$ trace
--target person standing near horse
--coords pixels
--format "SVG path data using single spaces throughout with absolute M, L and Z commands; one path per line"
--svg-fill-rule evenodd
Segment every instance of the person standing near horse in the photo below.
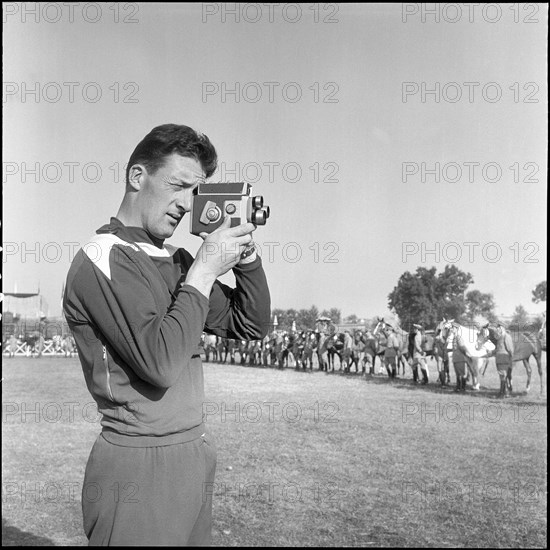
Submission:
M 351 366 L 353 351 L 353 339 L 349 331 L 345 329 L 343 338 L 342 359 L 343 372 L 349 372 Z
M 392 326 L 386 325 L 385 329 L 386 343 L 384 358 L 384 362 L 389 379 L 395 379 L 397 374 L 397 369 L 398 355 L 400 344 L 396 333 Z
M 418 367 L 420 367 L 422 374 L 422 384 L 426 384 L 429 382 L 428 369 L 425 354 L 423 347 L 423 327 L 419 324 L 413 324 L 413 328 L 411 332 L 411 336 L 409 342 L 410 351 L 412 359 L 413 379 L 414 383 L 418 383 Z
M 514 361 L 514 342 L 511 335 L 501 322 L 491 327 L 488 324 L 482 328 L 478 342 L 481 346 L 488 338 L 496 346 L 494 351 L 497 370 L 500 380 L 500 388 L 498 397 L 502 398 L 506 397 L 507 390 L 511 396 L 512 390 L 512 372 Z
M 512 375 L 514 348 L 514 343 L 511 334 L 507 331 L 503 325 L 499 323 L 495 331 L 496 341 L 492 342 L 496 345 L 495 352 L 495 357 L 497 369 L 500 379 L 500 386 L 499 397 L 505 397 L 507 389 L 511 396 L 512 390 Z
M 352 349 L 352 356 L 350 366 L 350 371 L 352 365 L 355 364 L 357 374 L 359 371 L 360 366 L 361 368 L 362 374 L 365 374 L 365 349 L 366 345 L 362 330 L 358 330 L 354 335 Z
M 467 371 L 469 362 L 468 358 L 462 349 L 461 350 L 458 346 L 453 349 L 452 353 L 453 357 L 453 365 L 455 370 L 456 378 L 456 385 L 455 392 L 460 392 L 464 393 L 466 391 Z

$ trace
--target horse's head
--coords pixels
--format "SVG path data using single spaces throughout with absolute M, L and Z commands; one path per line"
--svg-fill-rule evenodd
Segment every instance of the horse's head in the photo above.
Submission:
M 435 332 L 435 337 L 441 342 L 445 343 L 447 340 L 450 334 L 453 329 L 454 325 L 453 326 L 454 319 L 448 320 L 444 318 L 437 326 Z
M 490 328 L 488 322 L 487 324 L 482 326 L 477 335 L 476 345 L 476 349 L 480 349 L 484 346 L 486 342 L 490 340 L 491 336 Z
M 484 349 L 490 355 L 495 349 L 499 340 L 505 336 L 506 332 L 505 328 L 501 325 L 492 325 L 489 323 L 485 323 L 480 329 L 477 335 L 476 345 L 476 349 L 480 350 Z
M 377 337 L 380 334 L 386 337 L 390 331 L 393 331 L 393 327 L 382 318 L 378 318 L 378 322 L 373 332 L 373 336 Z
M 377 336 L 377 334 L 383 330 L 385 326 L 385 323 L 383 318 L 378 317 L 377 323 L 372 333 L 374 335 L 372 336 Z

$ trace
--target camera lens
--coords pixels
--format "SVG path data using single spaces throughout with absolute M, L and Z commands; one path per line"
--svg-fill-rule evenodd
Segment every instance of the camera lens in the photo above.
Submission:
M 253 199 L 253 207 L 258 209 L 263 207 L 263 196 L 255 196 Z
M 266 221 L 266 214 L 264 210 L 257 210 L 252 213 L 252 223 L 256 224 L 257 225 L 265 225 Z
M 270 207 L 268 206 L 266 206 L 262 209 L 265 211 L 265 215 L 266 219 L 269 218 L 270 214 Z

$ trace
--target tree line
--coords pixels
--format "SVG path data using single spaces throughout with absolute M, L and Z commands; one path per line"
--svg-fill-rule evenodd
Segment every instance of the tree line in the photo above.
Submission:
M 413 322 L 421 324 L 426 328 L 433 328 L 444 318 L 451 318 L 464 322 L 471 322 L 481 317 L 491 321 L 498 320 L 495 312 L 496 304 L 492 293 L 469 288 L 474 282 L 472 274 L 461 270 L 453 265 L 447 265 L 442 272 L 438 273 L 436 268 L 418 267 L 415 273 L 407 271 L 401 275 L 396 285 L 388 296 L 388 308 L 399 317 L 402 328 L 408 331 Z M 335 325 L 360 323 L 361 319 L 354 313 L 342 319 L 341 310 L 335 307 L 321 311 L 313 304 L 309 309 L 273 309 L 273 315 L 277 316 L 278 330 L 290 330 L 294 321 L 298 330 L 314 329 L 316 318 L 328 316 Z M 528 313 L 522 305 L 518 305 L 515 309 L 509 328 L 518 328 L 522 330 L 528 326 L 534 329 L 541 327 L 542 319 L 530 323 Z M 532 303 L 546 302 L 546 281 L 541 281 L 532 291 Z M 362 319 L 368 328 L 377 320 L 373 319 Z

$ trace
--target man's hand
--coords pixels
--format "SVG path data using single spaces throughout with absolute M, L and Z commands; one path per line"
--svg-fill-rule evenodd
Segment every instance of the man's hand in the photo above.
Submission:
M 252 241 L 252 232 L 257 228 L 253 223 L 247 223 L 234 227 L 230 227 L 231 217 L 226 217 L 221 226 L 210 234 L 204 233 L 199 234 L 204 240 L 188 273 L 185 283 L 193 286 L 208 298 L 213 284 L 218 277 L 224 274 L 236 265 L 240 260 L 241 254 Z

